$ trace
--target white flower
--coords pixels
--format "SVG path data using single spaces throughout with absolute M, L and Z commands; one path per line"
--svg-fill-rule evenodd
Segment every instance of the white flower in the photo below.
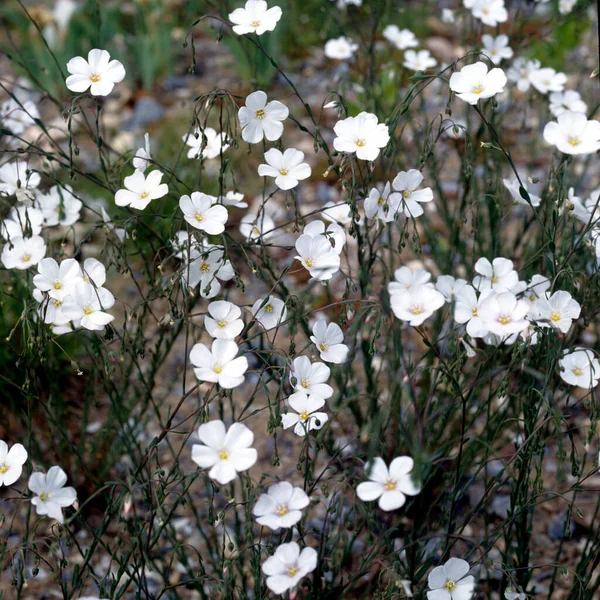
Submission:
M 321 216 L 325 219 L 333 223 L 344 225 L 348 224 L 352 222 L 352 215 L 350 207 L 346 202 L 340 202 L 328 201 L 323 207 L 321 211 Z
M 24 205 L 20 205 L 12 208 L 6 220 L 0 222 L 0 234 L 7 240 L 18 237 L 29 237 L 32 235 L 39 235 L 42 230 L 42 226 L 44 219 L 42 211 L 33 207 Z
M 470 567 L 468 562 L 457 558 L 451 558 L 442 566 L 438 566 L 432 570 L 428 577 L 428 584 L 431 591 L 427 592 L 428 600 L 469 600 L 472 596 L 474 588 L 474 577 L 468 574 Z
M 478 306 L 477 311 L 483 322 L 483 326 L 491 333 L 497 335 L 503 340 L 507 337 L 524 330 L 530 325 L 526 318 L 529 311 L 529 304 L 522 300 L 518 300 L 515 295 L 509 292 L 504 292 L 500 293 L 492 293 L 486 296 Z
M 582 101 L 580 93 L 574 90 L 569 90 L 562 92 L 552 92 L 549 96 L 549 107 L 552 114 L 556 117 L 566 111 L 585 113 L 587 113 L 588 108 L 586 103 Z
M 265 299 L 258 299 L 252 306 L 251 311 L 255 319 L 267 330 L 274 328 L 287 319 L 287 310 L 283 301 L 272 296 L 270 296 Z
M 504 59 L 509 59 L 513 56 L 514 52 L 508 45 L 508 36 L 503 34 L 495 37 L 485 33 L 482 37 L 483 47 L 484 52 L 494 64 L 499 64 Z
M 324 364 L 319 362 L 311 363 L 310 359 L 306 356 L 301 356 L 294 359 L 292 368 L 290 372 L 290 382 L 295 390 L 311 395 L 326 399 L 333 395 L 333 388 L 325 383 L 329 378 L 330 374 L 330 369 Z
M 418 42 L 414 34 L 410 30 L 406 29 L 400 30 L 398 26 L 394 24 L 385 26 L 383 32 L 383 36 L 400 50 L 405 50 L 405 49 L 418 46 Z
M 482 62 L 478 62 L 464 67 L 458 72 L 452 74 L 450 80 L 450 89 L 456 93 L 458 98 L 474 106 L 481 99 L 490 98 L 503 91 L 507 81 L 506 75 L 502 69 L 498 68 L 494 68 L 488 72 L 488 68 L 486 64 Z
M 481 20 L 485 24 L 494 27 L 499 23 L 506 22 L 508 19 L 508 13 L 504 5 L 504 0 L 464 0 L 465 7 L 470 8 L 474 17 Z
M 324 49 L 325 56 L 332 59 L 343 60 L 351 58 L 354 53 L 358 48 L 358 44 L 353 42 L 348 38 L 342 36 L 335 39 L 331 39 L 326 42 Z
M 23 464 L 27 461 L 27 453 L 23 445 L 19 443 L 13 445 L 9 450 L 6 442 L 0 439 L 0 486 L 4 485 L 9 486 L 16 482 L 21 476 Z
M 481 291 L 489 289 L 493 289 L 497 292 L 512 291 L 516 291 L 519 281 L 518 273 L 514 270 L 512 261 L 505 258 L 499 257 L 494 259 L 492 263 L 486 258 L 480 258 L 475 264 L 474 268 L 479 275 L 474 277 L 473 284 L 476 290 Z
M 595 152 L 600 149 L 600 122 L 595 120 L 588 120 L 585 114 L 576 112 L 566 111 L 557 116 L 557 121 L 553 121 L 546 124 L 543 133 L 544 140 L 548 143 L 557 147 L 558 150 L 566 154 L 590 154 Z
M 304 227 L 303 234 L 313 237 L 323 237 L 331 243 L 332 247 L 337 254 L 341 253 L 346 242 L 346 234 L 344 228 L 336 222 L 331 222 L 326 228 L 324 221 L 316 220 L 308 224 Z
M 434 288 L 433 284 L 429 283 L 431 278 L 431 273 L 421 268 L 412 269 L 406 266 L 402 266 L 395 270 L 394 275 L 394 281 L 391 281 L 388 285 L 388 290 L 390 295 L 401 292 L 408 289 L 415 284 L 419 284 L 429 288 Z
M 330 241 L 324 237 L 313 237 L 307 234 L 303 234 L 296 240 L 295 247 L 298 253 L 295 258 L 300 261 L 303 267 L 307 269 L 312 277 L 321 281 L 326 281 L 332 278 L 335 273 L 340 269 L 340 256 L 333 248 Z
M 266 0 L 248 0 L 243 8 L 238 8 L 229 14 L 229 19 L 234 25 L 232 28 L 235 33 L 239 35 L 250 33 L 255 33 L 260 36 L 267 31 L 273 31 L 282 15 L 281 7 L 275 6 L 269 9 Z
M 53 325 L 59 328 L 64 328 L 66 333 L 73 330 L 69 324 L 70 320 L 62 311 L 63 301 L 45 294 L 40 289 L 35 288 L 32 293 L 35 300 L 39 303 L 38 312 L 44 323 Z
M 38 194 L 36 200 L 43 214 L 45 225 L 50 226 L 62 225 L 63 226 L 70 226 L 79 220 L 80 216 L 80 212 L 83 205 L 81 201 L 74 196 L 72 188 L 68 185 L 62 186 L 57 185 L 50 188 L 47 194 Z
M 129 206 L 133 208 L 141 210 L 145 209 L 152 200 L 161 198 L 169 192 L 167 184 L 161 183 L 163 173 L 157 170 L 151 171 L 146 177 L 143 172 L 136 170 L 132 175 L 125 177 L 124 182 L 125 189 L 118 190 L 115 195 L 115 203 L 119 206 Z
M 33 281 L 36 288 L 43 292 L 47 292 L 51 298 L 55 298 L 62 301 L 65 297 L 72 293 L 78 282 L 81 282 L 81 271 L 78 262 L 74 259 L 64 259 L 59 266 L 56 260 L 52 258 L 44 258 L 38 264 L 38 274 L 34 276 Z
M 420 492 L 420 488 L 414 484 L 411 475 L 414 465 L 413 459 L 407 456 L 402 456 L 393 459 L 388 468 L 381 457 L 374 458 L 372 462 L 368 464 L 365 470 L 370 481 L 360 483 L 357 487 L 356 491 L 359 498 L 364 501 L 373 501 L 377 499 L 379 507 L 385 511 L 391 511 L 402 507 L 406 501 L 406 496 L 415 496 Z
M 103 330 L 106 325 L 114 320 L 115 317 L 103 311 L 109 309 L 114 305 L 115 301 L 114 297 L 106 288 L 96 287 L 89 283 L 83 281 L 78 283 L 65 300 L 62 307 L 63 314 L 71 320 L 81 320 L 80 325 L 88 330 L 97 331 Z
M 244 356 L 236 357 L 239 349 L 237 344 L 233 341 L 225 339 L 214 339 L 211 349 L 200 343 L 194 345 L 190 353 L 190 361 L 196 367 L 194 371 L 196 376 L 200 381 L 215 382 L 225 389 L 235 388 L 244 382 L 244 374 L 248 368 L 248 359 Z
M 4 266 L 8 269 L 12 269 L 25 270 L 35 265 L 45 256 L 46 250 L 45 242 L 41 236 L 35 235 L 31 237 L 17 237 L 11 238 L 9 242 L 5 244 L 2 251 L 1 260 Z
M 316 568 L 318 555 L 314 548 L 306 547 L 300 553 L 300 548 L 296 542 L 281 544 L 276 550 L 274 555 L 270 557 L 263 563 L 262 568 L 263 573 L 267 576 L 266 583 L 268 588 L 275 594 L 282 594 L 295 586 L 308 574 L 312 572 Z
M 315 345 L 319 351 L 321 359 L 326 362 L 330 362 L 336 364 L 340 364 L 346 361 L 349 348 L 343 343 L 344 337 L 342 330 L 337 324 L 333 323 L 328 324 L 323 320 L 317 320 L 312 329 L 314 335 L 309 338 Z
M 525 290 L 524 296 L 524 300 L 528 301 L 533 304 L 534 303 L 541 298 L 544 298 L 551 285 L 550 280 L 542 275 L 537 274 L 532 277 Z
M 67 63 L 67 71 L 72 74 L 66 79 L 66 85 L 69 90 L 78 93 L 84 92 L 89 88 L 92 96 L 106 96 L 112 91 L 115 84 L 120 82 L 124 79 L 126 74 L 122 63 L 117 60 L 110 60 L 110 54 L 105 50 L 93 49 L 88 52 L 88 61 L 80 56 L 73 58 Z
M 150 145 L 149 134 L 146 132 L 144 136 L 144 147 L 140 147 L 136 152 L 133 158 L 132 162 L 134 169 L 139 170 L 143 172 L 148 168 L 152 159 L 150 152 Z
M 541 68 L 536 70 L 535 70 L 529 74 L 529 79 L 534 88 L 543 94 L 550 92 L 562 92 L 567 81 L 567 76 L 563 73 L 557 73 L 553 68 Z
M 527 600 L 527 595 L 523 592 L 517 592 L 513 591 L 511 587 L 507 587 L 504 593 L 504 596 L 505 600 Z
M 520 191 L 521 185 L 516 177 L 512 180 L 506 179 L 501 180 L 513 199 L 513 204 L 528 205 L 530 204 L 521 196 Z M 531 206 L 538 207 L 541 202 L 541 197 L 540 197 L 529 192 L 525 180 L 523 180 L 523 187 L 528 194 L 531 202 Z
M 357 159 L 374 161 L 380 153 L 380 149 L 385 147 L 388 143 L 390 138 L 388 126 L 383 123 L 379 123 L 376 115 L 362 111 L 359 115 L 338 121 L 334 127 L 335 137 L 333 143 L 335 150 L 351 154 L 356 153 Z
M 185 221 L 197 229 L 204 231 L 210 235 L 217 235 L 223 233 L 228 216 L 228 212 L 226 208 L 218 204 L 214 204 L 217 198 L 200 192 L 193 192 L 191 196 L 185 195 L 180 198 L 179 202 L 179 206 L 183 213 Z
M 36 508 L 37 515 L 46 515 L 54 519 L 60 523 L 64 522 L 62 509 L 74 504 L 77 497 L 76 490 L 72 487 L 64 487 L 67 480 L 67 474 L 58 466 L 54 466 L 49 469 L 47 474 L 39 472 L 31 474 L 28 484 L 29 489 L 34 495 L 31 501 Z
M 226 196 L 222 196 L 218 199 L 221 204 L 225 206 L 230 206 L 234 208 L 248 208 L 248 203 L 244 201 L 244 194 L 238 193 L 231 190 L 226 193 Z
M 487 290 L 481 293 L 479 299 L 475 290 L 471 285 L 466 285 L 457 293 L 454 311 L 454 318 L 457 323 L 462 324 L 466 324 L 466 331 L 472 337 L 484 337 L 489 332 L 486 324 L 479 313 L 481 304 L 489 294 L 493 294 L 493 290 Z
M 426 203 L 433 200 L 433 193 L 431 188 L 418 189 L 424 179 L 422 174 L 417 169 L 412 169 L 406 172 L 404 171 L 399 172 L 392 182 L 392 188 L 396 191 L 391 194 L 389 199 L 399 212 L 404 212 L 406 217 L 416 217 L 421 216 L 424 212 L 421 203 Z
M 93 282 L 94 285 L 98 288 L 102 287 L 106 281 L 106 267 L 101 262 L 94 258 L 89 258 L 84 261 L 82 272 L 83 270 L 83 281 L 87 283 Z
M 190 253 L 190 260 L 189 265 L 184 265 L 182 272 L 183 277 L 189 287 L 194 288 L 200 284 L 200 293 L 203 298 L 213 298 L 221 291 L 221 285 L 220 281 L 229 281 L 236 275 L 229 260 L 224 260 L 224 252 L 221 246 L 213 245 L 201 250 L 193 247 Z
M 202 444 L 193 444 L 191 454 L 192 460 L 202 469 L 210 468 L 208 476 L 223 485 L 235 480 L 238 472 L 246 471 L 257 462 L 257 451 L 249 446 L 253 444 L 254 436 L 251 430 L 245 425 L 241 423 L 233 423 L 227 431 L 225 425 L 221 420 L 214 420 L 199 426 L 198 436 Z
M 302 488 L 294 487 L 290 483 L 283 481 L 270 486 L 266 494 L 261 494 L 252 510 L 258 524 L 268 527 L 275 532 L 281 528 L 289 528 L 299 521 L 302 517 L 302 509 L 306 508 L 310 502 L 309 498 Z
M 263 210 L 260 216 L 250 213 L 243 217 L 240 222 L 240 232 L 245 239 L 250 240 L 255 240 L 265 241 L 271 237 L 274 233 L 275 223 L 271 217 L 267 215 Z
M 450 24 L 455 22 L 456 20 L 453 9 L 443 8 L 441 18 L 442 22 Z
M 456 280 L 453 276 L 447 275 L 441 275 L 436 282 L 435 287 L 444 297 L 446 301 L 450 303 L 456 299 L 459 292 L 463 288 L 468 284 L 466 280 L 458 278 Z
M 535 302 L 539 320 L 546 321 L 553 327 L 564 333 L 568 332 L 574 320 L 579 318 L 581 310 L 579 303 L 566 291 L 557 291 L 548 298 L 541 298 Z
M 566 350 L 562 358 L 559 362 L 561 371 L 560 376 L 566 383 L 583 388 L 588 389 L 596 387 L 600 378 L 600 364 L 594 353 L 590 349 L 578 348 L 570 352 Z
M 378 188 L 374 188 L 370 191 L 369 196 L 365 199 L 364 204 L 365 216 L 368 218 L 372 218 L 376 216 L 385 223 L 393 222 L 397 213 L 397 206 L 394 205 L 389 197 L 390 195 L 391 186 L 388 181 L 381 192 Z
M 8 129 L 18 136 L 27 128 L 35 124 L 35 119 L 39 119 L 39 113 L 35 104 L 31 101 L 17 102 L 14 98 L 10 98 L 0 106 L 0 121 L 4 127 Z
M 289 407 L 296 412 L 294 413 L 289 412 L 282 415 L 282 425 L 285 430 L 294 426 L 294 433 L 299 436 L 306 436 L 310 430 L 319 429 L 328 421 L 328 414 L 319 411 L 325 404 L 325 398 L 315 393 L 309 395 L 303 391 L 297 391 L 288 398 Z
M 208 127 L 202 130 L 197 126 L 193 133 L 189 133 L 182 136 L 182 140 L 191 148 L 188 151 L 187 157 L 193 159 L 198 159 L 201 157 L 207 159 L 212 159 L 217 157 L 229 148 L 229 144 L 226 143 L 226 132 L 218 134 L 215 129 Z
M 270 141 L 274 141 L 280 138 L 284 128 L 282 123 L 289 115 L 289 109 L 279 101 L 272 101 L 267 104 L 267 96 L 265 92 L 261 91 L 256 91 L 247 96 L 245 105 L 239 109 L 238 116 L 242 129 L 242 138 L 247 142 L 251 144 L 257 143 L 263 140 L 263 137 Z
M 417 51 L 413 50 L 407 50 L 404 55 L 404 59 L 403 66 L 414 71 L 424 71 L 437 65 L 437 61 L 433 58 L 428 50 L 421 50 Z
M 438 309 L 445 303 L 444 296 L 431 286 L 419 284 L 414 284 L 410 288 L 398 292 L 392 293 L 390 302 L 392 310 L 397 318 L 407 322 L 412 326 L 419 326 Z
M 263 177 L 267 176 L 275 178 L 275 183 L 281 190 L 288 190 L 297 186 L 300 180 L 307 179 L 311 174 L 311 168 L 307 163 L 303 162 L 304 158 L 304 153 L 298 150 L 292 148 L 286 149 L 284 153 L 275 148 L 270 148 L 264 155 L 267 164 L 261 164 L 258 168 L 258 174 Z
M 33 190 L 38 187 L 41 180 L 40 174 L 29 170 L 28 166 L 24 162 L 16 161 L 5 163 L 0 167 L 0 195 L 4 195 L 9 196 L 16 195 L 18 201 L 31 201 L 34 197 Z
M 206 316 L 204 320 L 204 326 L 211 337 L 219 339 L 225 339 L 232 340 L 238 336 L 243 329 L 244 324 L 241 318 L 241 309 L 233 303 L 226 301 L 215 301 L 208 304 L 208 312 L 210 316 Z
M 519 91 L 524 92 L 528 91 L 531 84 L 530 79 L 530 75 L 541 67 L 539 60 L 527 60 L 523 58 L 517 58 L 513 63 L 513 65 L 508 69 L 507 74 L 509 80 L 516 83 Z

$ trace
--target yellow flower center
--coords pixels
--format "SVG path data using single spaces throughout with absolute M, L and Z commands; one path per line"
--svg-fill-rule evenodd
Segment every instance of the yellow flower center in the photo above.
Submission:
M 582 375 L 583 373 L 583 371 L 577 367 L 572 370 L 572 371 L 574 375 L 578 377 Z
M 472 309 L 472 316 L 474 317 L 478 317 L 478 314 L 477 307 Z
M 456 585 L 456 582 L 452 580 L 450 580 L 446 582 L 445 587 L 448 591 L 452 592 L 454 589 Z
M 325 342 L 321 342 L 319 345 L 320 350 L 323 352 L 327 351 L 328 347 L 328 346 Z
M 575 147 L 575 146 L 579 145 L 580 141 L 578 137 L 574 136 L 570 136 L 568 140 L 569 144 Z
M 258 119 L 262 119 L 264 118 L 266 114 L 264 110 L 262 109 L 260 109 L 255 112 L 255 117 Z
M 529 299 L 531 302 L 535 302 L 537 299 L 537 295 L 536 297 L 535 293 L 531 293 L 529 297 Z
M 300 383 L 302 388 L 308 389 L 310 385 L 310 381 L 307 379 L 302 379 Z
M 379 197 L 378 201 L 378 205 L 382 206 L 383 205 L 385 204 L 385 199 L 383 197 Z
M 83 309 L 84 314 L 87 316 L 91 315 L 94 311 L 93 310 L 90 306 L 86 305 Z
M 227 324 L 227 322 L 222 320 L 219 320 L 217 323 L 220 328 L 225 328 Z
M 21 259 L 22 259 L 23 262 L 29 262 L 31 259 L 31 255 L 26 253 L 27 254 L 22 255 Z
M 560 321 L 561 319 L 561 314 L 557 311 L 552 311 L 552 312 L 550 316 L 551 321 L 556 322 Z
M 62 302 L 61 301 L 57 299 L 53 299 L 53 303 L 55 307 L 59 307 L 62 306 Z
M 40 494 L 40 500 L 45 503 L 46 502 L 47 502 L 51 495 L 44 492 Z
M 413 305 L 415 306 L 411 307 L 410 312 L 414 315 L 418 315 L 424 312 L 424 310 L 422 306 L 420 305 Z
M 195 220 L 198 222 L 202 222 L 204 220 L 204 216 L 200 213 L 196 213 L 195 216 Z
M 282 504 L 277 506 L 275 511 L 278 516 L 285 516 L 289 512 L 286 504 Z
M 273 312 L 273 307 L 269 302 L 264 308 L 265 312 L 269 313 Z
M 305 409 L 299 416 L 299 417 L 302 422 L 306 422 L 308 419 L 310 415 Z
M 364 147 L 366 144 L 366 142 L 364 138 L 360 138 L 356 139 L 356 142 L 355 142 L 358 147 Z
M 100 81 L 100 77 L 98 74 L 94 73 L 93 73 L 91 74 L 90 75 L 90 80 L 94 83 L 96 83 Z
M 409 190 L 404 190 L 402 193 L 402 195 L 405 199 L 410 197 L 411 193 L 411 191 Z
M 506 325 L 510 323 L 511 322 L 511 318 L 510 315 L 502 314 L 498 317 L 498 322 L 503 325 Z
M 397 485 L 395 481 L 393 479 L 389 478 L 385 481 L 384 488 L 387 491 L 392 491 L 392 490 L 396 489 Z
M 298 568 L 295 566 L 293 566 L 288 569 L 288 574 L 290 577 L 294 577 L 297 573 L 298 572 Z
M 210 267 L 208 263 L 203 263 L 200 267 L 201 272 L 205 273 L 209 271 L 210 271 Z
M 492 276 L 491 281 L 490 279 L 492 285 L 494 285 L 498 283 L 499 279 L 495 276 L 496 275 Z
M 148 198 L 149 194 L 148 192 L 144 191 L 140 196 L 141 199 L 145 199 Z
M 311 268 L 314 266 L 314 262 L 311 258 L 307 258 L 305 261 L 305 263 L 306 267 Z
M 216 364 L 213 367 L 213 369 L 214 373 L 219 374 L 221 374 L 223 370 L 221 366 L 222 365 Z
M 61 279 L 55 279 L 53 284 L 53 288 L 56 290 L 58 290 L 62 289 L 62 284 L 60 280 Z
M 282 176 L 287 176 L 289 172 L 287 169 L 282 169 L 279 171 Z
M 251 22 L 251 26 L 256 29 L 256 28 L 260 27 L 261 24 L 262 23 L 258 20 Z
M 483 87 L 481 83 L 478 83 L 474 85 L 472 92 L 477 95 L 481 94 L 483 91 Z
M 7 464 L 5 463 L 0 466 L 0 474 L 3 474 L 7 472 L 9 468 Z
M 218 455 L 220 460 L 225 461 L 223 460 L 228 460 L 229 456 L 227 451 L 225 450 L 221 450 Z

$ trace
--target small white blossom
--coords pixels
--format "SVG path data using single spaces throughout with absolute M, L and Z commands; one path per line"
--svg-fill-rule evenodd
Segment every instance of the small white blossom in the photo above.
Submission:
M 226 143 L 226 132 L 218 134 L 215 129 L 208 127 L 204 129 L 196 127 L 193 133 L 189 133 L 182 136 L 182 140 L 190 147 L 188 151 L 187 157 L 193 159 L 198 159 L 201 157 L 205 159 L 214 159 L 229 148 L 229 144 Z
M 291 148 L 286 149 L 284 153 L 275 148 L 270 148 L 264 155 L 267 164 L 261 164 L 258 168 L 258 174 L 263 177 L 267 176 L 275 178 L 275 183 L 281 190 L 288 190 L 297 186 L 300 180 L 307 179 L 311 174 L 311 168 L 307 163 L 303 162 L 304 158 L 304 153 L 298 150 Z
M 133 208 L 141 210 L 145 209 L 152 200 L 158 199 L 166 195 L 169 192 L 167 184 L 161 183 L 163 173 L 157 170 L 151 171 L 146 177 L 143 172 L 136 170 L 132 175 L 125 177 L 124 182 L 125 189 L 118 190 L 115 195 L 115 202 L 117 206 L 129 206 Z
M 288 398 L 288 403 L 290 407 L 294 412 L 288 412 L 282 415 L 282 425 L 285 430 L 294 426 L 294 433 L 299 436 L 305 436 L 310 431 L 314 429 L 319 429 L 328 421 L 328 415 L 320 410 L 325 404 L 325 398 L 319 395 L 314 393 L 310 395 L 303 391 L 297 391 Z
M 244 383 L 244 375 L 248 368 L 248 359 L 244 356 L 236 357 L 240 348 L 234 341 L 226 339 L 214 339 L 211 349 L 200 343 L 194 345 L 190 353 L 190 361 L 195 367 L 194 371 L 198 380 L 217 383 L 224 389 L 232 389 Z
M 414 460 L 406 455 L 393 459 L 388 468 L 381 457 L 377 457 L 364 469 L 370 481 L 358 484 L 356 492 L 359 498 L 364 501 L 373 501 L 378 499 L 378 506 L 385 511 L 391 511 L 402 507 L 406 501 L 406 496 L 415 496 L 420 492 L 420 488 L 414 484 L 411 474 L 414 467 Z
M 235 33 L 239 35 L 254 33 L 261 35 L 268 31 L 273 31 L 282 15 L 281 7 L 275 6 L 269 9 L 266 0 L 248 0 L 245 4 L 245 8 L 238 8 L 229 14 L 229 19 L 234 25 L 232 28 Z
M 266 583 L 268 588 L 275 594 L 283 594 L 288 590 L 296 586 L 302 579 L 316 568 L 318 555 L 314 548 L 306 547 L 300 553 L 300 548 L 296 542 L 281 544 L 276 550 L 274 555 L 270 557 L 263 563 L 262 568 L 263 573 L 267 576 Z
M 46 245 L 43 238 L 37 234 L 31 237 L 15 237 L 5 244 L 2 251 L 1 260 L 4 266 L 8 269 L 26 270 L 35 265 L 45 256 L 46 250 Z
M 261 494 L 252 510 L 258 524 L 269 527 L 272 531 L 277 531 L 281 528 L 289 528 L 299 521 L 302 517 L 302 510 L 308 506 L 310 502 L 309 498 L 302 488 L 294 487 L 289 483 L 284 481 L 270 486 L 267 493 Z
M 358 116 L 338 121 L 334 127 L 335 136 L 333 144 L 336 151 L 352 154 L 356 153 L 356 157 L 361 160 L 374 161 L 380 153 L 380 149 L 385 147 L 388 143 L 390 138 L 388 126 L 383 123 L 379 123 L 376 115 L 362 111 Z
M 310 338 L 317 348 L 323 361 L 338 364 L 345 363 L 349 349 L 343 342 L 344 338 L 342 330 L 337 324 L 333 323 L 328 324 L 323 320 L 317 320 L 312 329 L 313 334 Z
M 28 455 L 23 445 L 19 443 L 13 445 L 9 450 L 6 441 L 0 440 L 0 486 L 4 485 L 9 486 L 16 482 L 21 476 L 23 466 L 27 460 Z
M 503 34 L 495 37 L 485 33 L 482 37 L 483 51 L 490 59 L 493 63 L 497 65 L 504 59 L 509 59 L 513 56 L 514 52 L 508 45 L 508 36 Z
M 333 395 L 333 388 L 325 383 L 329 378 L 331 371 L 326 365 L 320 362 L 311 363 L 310 359 L 306 356 L 301 356 L 294 359 L 292 368 L 290 372 L 290 382 L 295 390 L 309 395 L 326 399 Z
M 549 107 L 552 114 L 557 117 L 564 112 L 567 111 L 583 113 L 587 113 L 588 107 L 586 103 L 582 101 L 580 93 L 574 90 L 568 90 L 563 92 L 552 92 L 549 96 Z
M 415 218 L 421 216 L 424 212 L 421 204 L 433 201 L 433 193 L 431 188 L 418 189 L 424 179 L 422 174 L 417 169 L 412 169 L 406 172 L 404 171 L 399 172 L 392 182 L 392 187 L 394 191 L 390 196 L 390 201 L 393 205 L 398 207 L 397 210 L 404 213 L 406 217 L 411 217 Z
M 180 198 L 179 202 L 179 206 L 184 215 L 185 221 L 195 228 L 204 231 L 210 235 L 217 235 L 223 233 L 228 216 L 228 212 L 226 208 L 218 204 L 214 204 L 217 198 L 200 192 L 193 192 L 191 196 L 185 195 Z
M 117 60 L 110 60 L 110 54 L 105 50 L 93 49 L 88 52 L 88 59 L 78 56 L 70 60 L 67 64 L 67 70 L 71 74 L 66 80 L 66 86 L 70 90 L 79 94 L 89 89 L 92 96 L 107 96 L 113 89 L 115 84 L 120 82 L 124 79 L 126 74 L 122 63 Z
M 298 254 L 295 258 L 300 261 L 303 267 L 307 269 L 312 277 L 321 281 L 326 281 L 332 278 L 335 273 L 340 269 L 340 256 L 333 248 L 330 241 L 324 237 L 312 237 L 304 233 L 296 240 L 295 247 Z
M 428 50 L 421 50 L 417 51 L 413 50 L 407 50 L 404 55 L 404 59 L 403 66 L 414 71 L 425 71 L 436 66 L 438 62 L 433 58 Z
M 507 78 L 503 70 L 499 68 L 493 68 L 488 73 L 488 68 L 486 64 L 482 62 L 478 62 L 464 67 L 460 71 L 452 74 L 450 80 L 450 89 L 455 92 L 458 98 L 474 106 L 481 99 L 490 98 L 503 91 Z
M 559 362 L 561 371 L 560 376 L 568 384 L 586 389 L 590 389 L 596 387 L 600 378 L 600 364 L 594 353 L 590 349 L 577 348 L 571 352 L 565 351 L 563 357 Z
M 352 57 L 355 52 L 358 48 L 358 44 L 354 43 L 348 38 L 342 36 L 338 38 L 328 40 L 325 45 L 324 50 L 325 56 L 332 59 L 339 60 L 346 60 Z
M 534 88 L 542 94 L 546 94 L 549 92 L 562 92 L 567 81 L 567 76 L 563 73 L 557 73 L 553 68 L 541 68 L 534 71 L 529 74 L 529 79 Z
M 579 303 L 566 291 L 558 291 L 547 298 L 540 298 L 536 303 L 536 308 L 538 312 L 538 320 L 545 321 L 564 334 L 568 332 L 574 320 L 579 318 L 581 310 Z
M 210 468 L 208 476 L 223 485 L 235 480 L 238 473 L 249 469 L 257 462 L 257 451 L 250 447 L 254 441 L 254 436 L 251 430 L 245 425 L 241 423 L 233 423 L 227 431 L 225 425 L 221 420 L 214 420 L 199 426 L 198 436 L 202 444 L 193 444 L 191 456 L 193 461 L 202 469 Z
M 428 577 L 428 584 L 431 591 L 426 592 L 428 600 L 469 600 L 472 596 L 474 589 L 474 577 L 468 574 L 470 567 L 468 562 L 464 560 L 456 558 L 450 558 L 444 565 L 434 568 L 430 573 Z
M 282 123 L 289 115 L 289 109 L 279 101 L 272 101 L 267 103 L 267 96 L 265 92 L 261 91 L 256 91 L 247 96 L 244 106 L 239 109 L 238 116 L 242 130 L 242 138 L 251 145 L 263 141 L 263 137 L 270 141 L 274 141 L 280 138 L 283 133 L 284 128 Z
M 544 140 L 549 144 L 556 146 L 558 150 L 566 154 L 591 154 L 597 152 L 600 148 L 600 122 L 595 120 L 588 120 L 585 114 L 576 112 L 566 111 L 557 116 L 557 121 L 553 121 L 546 124 L 543 133 Z
M 72 487 L 64 487 L 68 477 L 65 472 L 58 466 L 54 466 L 49 469 L 47 474 L 40 472 L 31 473 L 28 484 L 29 489 L 34 495 L 31 501 L 35 507 L 37 514 L 42 516 L 46 515 L 54 519 L 60 523 L 64 522 L 62 509 L 74 504 L 77 498 L 76 490 Z
M 287 310 L 283 301 L 272 296 L 270 296 L 265 299 L 258 299 L 252 306 L 251 311 L 255 319 L 267 330 L 273 329 L 287 319 Z
M 391 308 L 397 318 L 406 322 L 415 327 L 420 325 L 445 303 L 444 296 L 431 285 L 414 284 L 407 289 L 391 294 Z
M 243 320 L 241 318 L 241 309 L 233 303 L 226 301 L 213 301 L 208 306 L 208 310 L 209 316 L 204 317 L 204 326 L 211 337 L 219 339 L 224 339 L 233 340 L 240 334 L 244 326 Z
M 71 320 L 80 320 L 81 326 L 89 330 L 96 331 L 102 331 L 106 325 L 114 320 L 114 316 L 103 311 L 109 309 L 114 305 L 115 301 L 114 297 L 106 288 L 98 287 L 94 287 L 92 284 L 81 281 L 75 287 L 63 303 L 62 310 L 63 314 Z
M 418 41 L 413 32 L 407 29 L 400 30 L 398 26 L 394 24 L 386 26 L 383 31 L 383 36 L 390 42 L 400 50 L 405 50 L 405 49 L 418 46 Z

